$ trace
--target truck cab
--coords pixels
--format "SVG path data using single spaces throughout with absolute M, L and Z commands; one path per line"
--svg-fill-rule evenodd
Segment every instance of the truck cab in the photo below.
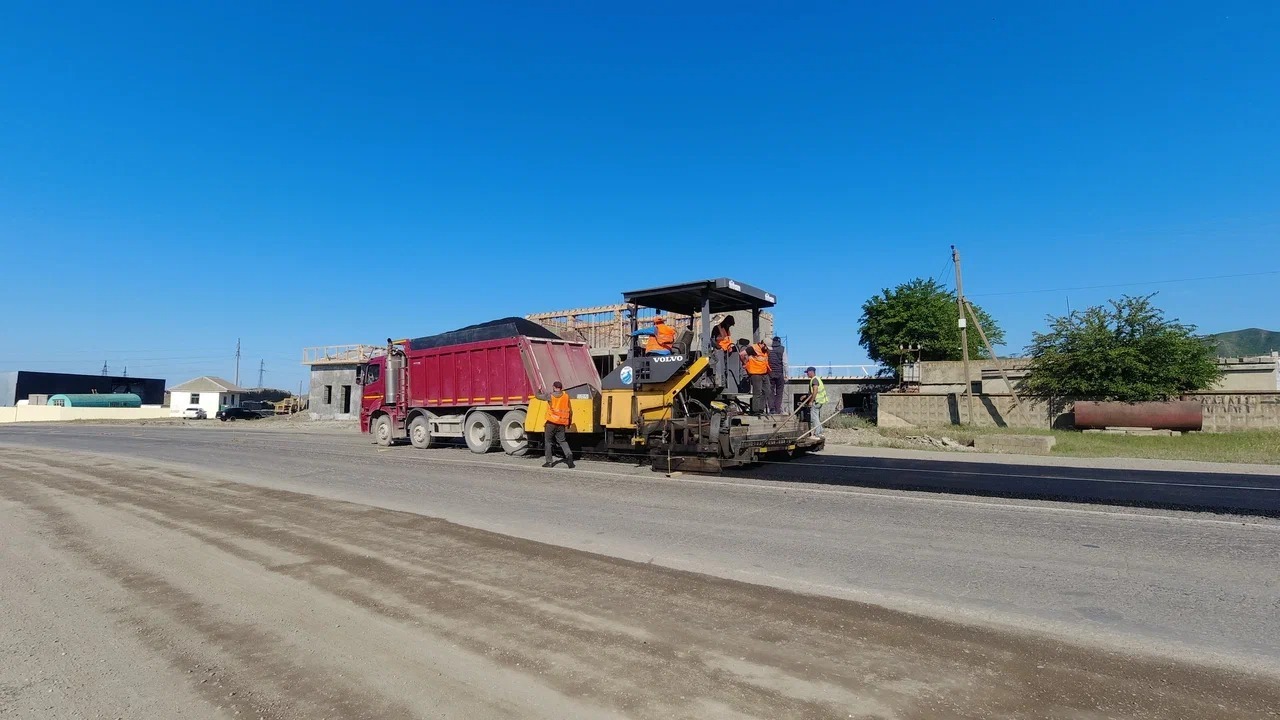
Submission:
M 372 357 L 368 362 L 357 367 L 356 374 L 356 383 L 361 388 L 359 418 L 361 433 L 369 433 L 371 418 L 376 410 L 382 408 L 385 395 L 384 373 L 386 364 L 386 355 Z

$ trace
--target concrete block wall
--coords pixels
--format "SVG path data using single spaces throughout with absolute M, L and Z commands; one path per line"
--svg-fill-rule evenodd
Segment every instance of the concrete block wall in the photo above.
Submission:
M 1223 432 L 1259 429 L 1280 429 L 1280 391 L 1267 393 L 1201 393 L 1183 396 L 1183 399 L 1193 399 L 1201 401 L 1203 413 L 1203 430 L 1207 432 Z
M 968 424 L 968 405 L 963 393 L 943 394 L 883 393 L 878 396 L 877 423 L 885 427 L 934 426 Z M 1023 398 L 1018 407 L 1012 409 L 1013 399 L 1012 395 L 974 395 L 974 424 L 980 426 L 1048 429 L 1058 427 L 1070 427 L 1070 406 Z
M 932 394 L 963 393 L 965 389 L 964 361 L 926 361 L 919 364 L 919 380 L 922 394 Z M 993 394 L 1008 394 L 1009 390 L 1002 378 L 996 364 L 989 360 L 975 358 L 970 361 L 969 381 L 975 385 L 975 392 L 979 389 L 976 385 L 981 384 L 981 391 Z M 999 366 L 1004 368 L 1006 373 L 1015 384 L 1026 376 L 1027 359 L 1006 359 L 1000 361 Z
M 309 415 L 312 420 L 358 420 L 361 401 L 362 387 L 356 384 L 356 364 L 327 364 L 311 366 L 309 396 L 308 400 Z M 349 394 L 349 403 L 344 402 L 344 387 Z M 330 388 L 326 394 L 326 387 Z
M 1239 358 L 1220 358 L 1217 363 L 1223 374 L 1212 392 L 1280 392 L 1280 356 L 1255 356 Z M 927 361 L 919 364 L 921 392 L 926 394 L 964 393 L 965 374 L 962 361 Z M 997 395 L 1008 394 L 1010 389 L 993 362 L 986 360 L 973 360 L 970 364 L 969 380 L 981 384 L 981 393 Z M 999 362 L 1015 387 L 1027 377 L 1029 360 L 1021 358 L 1006 358 Z
M 1182 399 L 1201 401 L 1203 409 L 1203 432 L 1226 432 L 1242 430 L 1280 430 L 1280 392 L 1256 393 L 1215 393 L 1185 394 Z M 884 427 L 939 426 L 967 423 L 967 404 L 963 394 L 947 394 L 881 393 L 877 399 L 877 423 Z M 974 395 L 975 425 L 1048 429 L 1053 428 L 1069 429 L 1073 427 L 1071 405 L 1024 399 L 1018 411 L 1009 412 L 1013 397 L 1007 395 Z
M 1240 358 L 1219 358 L 1218 365 L 1223 374 L 1216 386 L 1212 389 L 1216 392 L 1280 392 L 1280 356 L 1257 356 Z

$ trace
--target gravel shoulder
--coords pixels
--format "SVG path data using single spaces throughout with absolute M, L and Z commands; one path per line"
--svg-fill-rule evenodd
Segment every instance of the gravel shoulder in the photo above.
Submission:
M 654 566 L 469 528 L 429 517 L 230 482 L 213 471 L 182 470 L 126 458 L 0 446 L 0 511 L 6 576 L 24 580 L 2 585 L 4 622 L 24 648 L 66 643 L 69 653 L 30 661 L 7 649 L 0 663 L 0 685 L 10 706 L 50 717 L 139 716 L 190 717 L 524 717 L 1259 718 L 1280 706 L 1280 680 L 1268 677 L 1098 650 L 1040 636 L 962 625 L 835 598 L 819 597 Z M 37 672 L 74 678 L 81 690 L 50 693 L 47 685 L 23 683 Z M 50 628 L 50 619 L 66 614 L 65 627 Z M 88 663 L 103 667 L 98 673 L 75 672 Z M 110 647 L 117 658 L 93 664 Z

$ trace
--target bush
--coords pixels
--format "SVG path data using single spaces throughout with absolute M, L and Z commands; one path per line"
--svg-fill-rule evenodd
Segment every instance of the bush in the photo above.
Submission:
M 1045 333 L 1035 333 L 1027 352 L 1031 359 L 1028 376 L 1022 385 L 1023 391 L 1032 396 L 1065 400 L 1106 400 L 1132 402 L 1162 400 L 1213 386 L 1220 376 L 1213 345 L 1197 334 L 1195 326 L 1164 318 L 1163 311 L 1151 304 L 1152 295 L 1137 297 L 1125 296 L 1104 306 L 1096 306 L 1059 317 L 1050 317 L 1050 330 Z

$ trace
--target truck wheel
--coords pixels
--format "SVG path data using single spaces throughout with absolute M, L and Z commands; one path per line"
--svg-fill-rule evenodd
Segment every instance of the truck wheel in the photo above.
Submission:
M 392 445 L 393 439 L 392 425 L 388 416 L 384 415 L 376 419 L 372 428 L 372 433 L 378 445 L 384 446 L 388 446 Z
M 487 453 L 498 447 L 500 440 L 497 421 L 492 414 L 486 412 L 478 411 L 470 414 L 465 418 L 464 433 L 466 444 L 473 453 L 482 454 Z
M 414 448 L 427 449 L 432 445 L 432 437 L 430 423 L 427 417 L 423 415 L 418 415 L 410 424 L 408 430 L 410 441 Z
M 523 456 L 529 452 L 529 442 L 525 428 L 525 423 L 527 415 L 525 410 L 516 409 L 507 412 L 502 418 L 499 424 L 500 441 L 503 451 L 514 456 Z

